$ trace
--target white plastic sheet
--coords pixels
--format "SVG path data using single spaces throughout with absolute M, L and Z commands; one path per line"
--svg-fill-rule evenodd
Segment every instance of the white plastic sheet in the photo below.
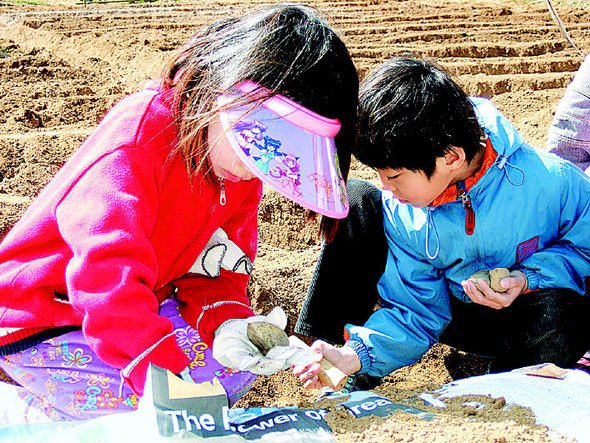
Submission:
M 458 380 L 444 386 L 439 392 L 439 398 L 452 397 L 467 395 L 485 395 L 493 397 L 504 397 L 507 403 L 530 408 L 536 417 L 537 423 L 542 424 L 561 435 L 570 438 L 576 438 L 579 443 L 590 443 L 590 374 L 580 370 L 567 370 L 567 375 L 562 379 L 558 379 L 526 375 L 522 368 L 513 371 L 486 375 Z

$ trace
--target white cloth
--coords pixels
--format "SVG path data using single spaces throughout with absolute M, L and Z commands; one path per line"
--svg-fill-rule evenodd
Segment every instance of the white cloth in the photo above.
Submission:
M 38 409 L 30 405 L 19 396 L 19 391 L 24 391 L 21 387 L 0 381 L 0 397 L 1 401 L 0 414 L 0 427 L 25 424 L 42 423 L 47 423 L 51 422 L 48 416 Z M 0 436 L 3 434 L 0 431 Z
M 216 331 L 212 349 L 214 358 L 221 364 L 235 370 L 246 371 L 262 375 L 270 375 L 294 365 L 299 365 L 309 363 L 311 357 L 309 352 L 293 346 L 277 346 L 269 350 L 265 356 L 260 351 L 247 337 L 247 327 L 249 323 L 258 322 L 265 322 L 270 323 L 284 330 L 287 323 L 286 315 L 280 307 L 275 307 L 267 316 L 256 316 L 244 319 L 232 319 L 221 324 Z
M 439 390 L 440 398 L 454 397 L 465 395 L 482 395 L 494 397 L 504 397 L 508 404 L 514 404 L 530 408 L 535 416 L 537 423 L 545 425 L 551 430 L 556 432 L 567 438 L 576 439 L 581 443 L 590 443 L 590 436 L 588 432 L 590 425 L 590 375 L 583 370 L 568 369 L 565 378 L 557 379 L 525 375 L 525 371 L 542 365 L 512 370 L 514 371 L 491 374 L 453 381 Z

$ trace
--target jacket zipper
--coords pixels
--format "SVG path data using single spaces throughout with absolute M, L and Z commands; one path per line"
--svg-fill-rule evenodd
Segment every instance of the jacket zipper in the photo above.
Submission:
M 466 215 L 465 230 L 467 235 L 471 235 L 474 233 L 475 221 L 475 214 L 472 205 L 471 200 L 465 188 L 464 182 L 462 181 L 457 184 L 458 196 L 461 200 L 463 208 L 466 210 Z
M 225 183 L 225 179 L 223 178 L 219 178 L 220 188 L 220 195 L 219 202 L 223 207 L 226 203 L 227 199 L 226 200 Z

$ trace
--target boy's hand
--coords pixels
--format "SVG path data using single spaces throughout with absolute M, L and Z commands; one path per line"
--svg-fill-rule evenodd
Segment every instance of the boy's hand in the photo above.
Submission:
M 330 361 L 336 367 L 347 375 L 354 373 L 361 369 L 361 364 L 357 354 L 352 348 L 345 346 L 338 348 L 318 339 L 311 345 L 311 349 L 315 352 L 316 360 L 305 365 L 293 367 L 293 372 L 304 384 L 304 388 L 309 389 L 321 388 L 327 386 L 319 380 L 318 375 L 321 369 L 319 362 L 324 358 Z
M 521 294 L 525 292 L 528 286 L 526 275 L 520 271 L 512 271 L 509 276 L 501 280 L 500 285 L 507 290 L 502 293 L 492 290 L 486 282 L 480 279 L 478 283 L 481 290 L 478 289 L 473 281 L 467 280 L 461 282 L 462 286 L 465 292 L 473 302 L 496 309 L 501 309 L 508 306 Z

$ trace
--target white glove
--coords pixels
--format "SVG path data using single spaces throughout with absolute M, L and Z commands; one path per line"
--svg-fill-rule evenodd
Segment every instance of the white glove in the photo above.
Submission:
M 216 330 L 212 349 L 214 358 L 221 364 L 234 370 L 247 371 L 262 375 L 270 375 L 294 365 L 305 364 L 309 359 L 305 352 L 299 348 L 292 346 L 277 346 L 269 350 L 265 356 L 260 351 L 247 337 L 247 327 L 249 323 L 258 322 L 265 322 L 270 323 L 284 330 L 287 323 L 287 318 L 283 310 L 279 307 L 275 307 L 267 316 L 256 316 L 244 319 L 232 319 L 221 324 Z

